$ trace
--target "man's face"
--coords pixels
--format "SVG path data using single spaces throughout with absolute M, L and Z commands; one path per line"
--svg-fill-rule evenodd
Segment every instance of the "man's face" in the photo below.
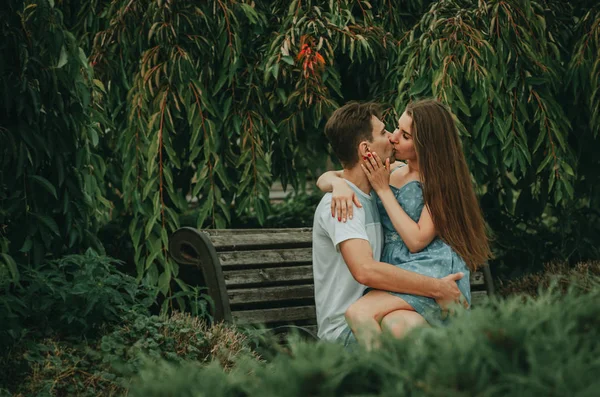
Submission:
M 391 137 L 391 141 L 395 150 L 395 158 L 398 160 L 416 160 L 416 150 L 415 150 L 412 132 L 412 119 L 405 111 L 398 120 L 398 125 Z
M 390 141 L 391 136 L 392 136 L 390 132 L 386 130 L 384 123 L 375 116 L 372 116 L 371 122 L 372 126 L 372 136 L 373 134 L 372 142 L 368 143 L 368 146 L 371 152 L 375 152 L 385 164 L 385 159 L 390 159 L 390 163 L 393 163 L 395 161 L 394 150 L 392 143 Z

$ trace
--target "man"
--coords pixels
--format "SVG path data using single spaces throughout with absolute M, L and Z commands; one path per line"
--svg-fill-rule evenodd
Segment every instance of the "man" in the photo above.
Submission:
M 336 155 L 342 164 L 344 180 L 355 192 L 363 208 L 354 207 L 354 216 L 344 223 L 333 217 L 331 210 L 331 193 L 326 193 L 316 209 L 313 226 L 313 269 L 315 285 L 315 296 L 319 338 L 325 340 L 340 341 L 346 345 L 356 342 L 344 317 L 348 307 L 362 296 L 367 286 L 376 289 L 431 297 L 439 301 L 455 301 L 461 296 L 455 281 L 462 277 L 462 273 L 451 275 L 439 280 L 404 270 L 386 263 L 379 262 L 383 243 L 383 233 L 375 200 L 369 182 L 360 165 L 360 159 L 371 157 L 374 152 L 382 159 L 390 158 L 390 162 L 395 162 L 393 146 L 390 141 L 391 133 L 386 130 L 377 105 L 373 103 L 349 103 L 335 111 L 326 124 L 325 131 Z

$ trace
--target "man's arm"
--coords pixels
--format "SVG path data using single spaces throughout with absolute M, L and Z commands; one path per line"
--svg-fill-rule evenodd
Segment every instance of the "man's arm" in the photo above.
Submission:
M 375 261 L 371 248 L 367 240 L 359 239 L 349 239 L 339 244 L 341 254 L 355 280 L 362 284 L 375 289 L 424 296 L 434 298 L 438 303 L 448 301 L 458 301 L 461 294 L 455 281 L 461 279 L 464 274 L 459 273 L 439 279 L 425 276 L 396 267 L 387 263 Z

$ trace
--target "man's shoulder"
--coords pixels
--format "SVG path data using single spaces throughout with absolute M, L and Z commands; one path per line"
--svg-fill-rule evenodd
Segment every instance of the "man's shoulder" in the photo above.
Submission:
M 332 199 L 332 194 L 330 193 L 325 193 L 317 206 L 315 212 L 315 216 L 320 215 L 327 212 L 328 210 L 330 213 L 330 207 Z
M 325 193 L 318 204 L 315 210 L 314 217 L 314 223 L 313 228 L 317 227 L 322 226 L 322 221 L 326 219 L 326 215 L 331 216 L 331 207 L 332 193 Z

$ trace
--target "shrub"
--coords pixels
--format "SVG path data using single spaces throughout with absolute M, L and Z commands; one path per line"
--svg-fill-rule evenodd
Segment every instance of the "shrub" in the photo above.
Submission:
M 575 287 L 588 290 L 594 285 L 594 279 L 600 276 L 600 262 L 594 261 L 589 262 L 582 262 L 572 267 L 567 263 L 563 262 L 553 262 L 549 263 L 544 266 L 544 271 L 525 275 L 519 278 L 505 282 L 499 281 L 498 294 L 504 297 L 507 297 L 519 294 L 535 297 L 552 285 L 556 285 L 563 293 L 567 292 L 569 288 Z
M 201 396 L 235 395 L 244 396 L 325 396 L 340 395 L 431 396 L 580 395 L 592 395 L 600 385 L 597 375 L 600 369 L 600 283 L 596 278 L 588 290 L 572 288 L 564 294 L 555 287 L 542 292 L 537 299 L 514 297 L 504 301 L 498 300 L 469 312 L 461 313 L 450 326 L 442 328 L 421 328 L 410 333 L 404 340 L 384 339 L 382 349 L 369 353 L 359 349 L 348 352 L 337 344 L 292 342 L 289 354 L 280 354 L 268 363 L 242 360 L 228 375 L 215 366 L 198 368 L 193 362 L 177 367 L 163 363 L 153 364 L 142 371 L 129 390 L 131 396 L 174 395 Z
M 70 255 L 60 259 L 47 262 L 36 268 L 28 268 L 22 271 L 20 284 L 0 297 L 0 317 L 11 320 L 0 325 L 0 334 L 4 343 L 17 339 L 25 332 L 41 335 L 85 336 L 92 337 L 100 330 L 102 325 L 119 323 L 130 312 L 147 313 L 149 308 L 154 302 L 155 291 L 137 283 L 136 279 L 115 269 L 120 262 L 99 254 L 90 249 L 84 255 Z
M 7 357 L 0 361 L 4 370 L 13 375 L 5 380 L 8 387 L 14 391 L 16 396 L 42 395 L 47 396 L 111 396 L 120 395 L 124 391 L 121 378 L 115 374 L 111 367 L 102 363 L 97 353 L 84 343 L 74 344 L 54 338 L 42 340 L 36 343 L 28 343 L 22 346 Z
M 76 252 L 83 247 L 101 248 L 96 235 L 99 225 L 107 219 L 111 204 L 106 200 L 104 180 L 106 167 L 103 159 L 94 152 L 102 137 L 100 126 L 105 117 L 95 105 L 95 95 L 99 91 L 94 84 L 93 73 L 86 56 L 77 44 L 77 39 L 64 25 L 61 12 L 53 0 L 6 0 L 3 4 L 0 20 L 0 31 L 3 38 L 0 47 L 3 56 L 0 60 L 0 91 L 3 97 L 0 112 L 0 163 L 3 171 L 0 176 L 0 266 L 11 261 L 36 265 L 44 262 L 46 254 L 58 255 Z
M 246 342 L 246 337 L 231 327 L 221 323 L 209 327 L 205 321 L 187 314 L 176 313 L 169 317 L 157 316 L 139 316 L 131 323 L 103 337 L 100 343 L 100 349 L 103 354 L 103 360 L 121 366 L 123 371 L 131 374 L 136 373 L 141 367 L 143 362 L 148 359 L 155 360 L 162 359 L 178 364 L 184 360 L 191 360 L 202 363 L 206 363 L 216 360 L 223 368 L 228 369 L 232 367 L 237 356 L 241 354 L 252 354 Z
M 259 218 L 253 210 L 247 210 L 240 216 L 232 219 L 232 228 L 283 228 L 306 227 L 312 227 L 315 210 L 322 196 L 321 192 L 316 189 L 310 193 L 304 192 L 295 193 L 285 198 L 285 200 L 271 205 L 271 212 L 261 225 Z
M 250 351 L 244 335 L 223 324 L 210 327 L 203 321 L 187 314 L 175 314 L 170 316 L 130 316 L 125 323 L 98 339 L 87 343 L 75 343 L 55 338 L 21 344 L 8 355 L 0 359 L 0 372 L 6 377 L 3 383 L 19 395 L 66 395 L 90 396 L 105 395 L 120 395 L 127 391 L 128 379 L 143 368 L 151 366 L 158 360 L 162 365 L 171 364 L 177 365 L 192 360 L 198 367 L 212 362 L 228 371 L 240 356 L 256 360 L 257 356 Z

